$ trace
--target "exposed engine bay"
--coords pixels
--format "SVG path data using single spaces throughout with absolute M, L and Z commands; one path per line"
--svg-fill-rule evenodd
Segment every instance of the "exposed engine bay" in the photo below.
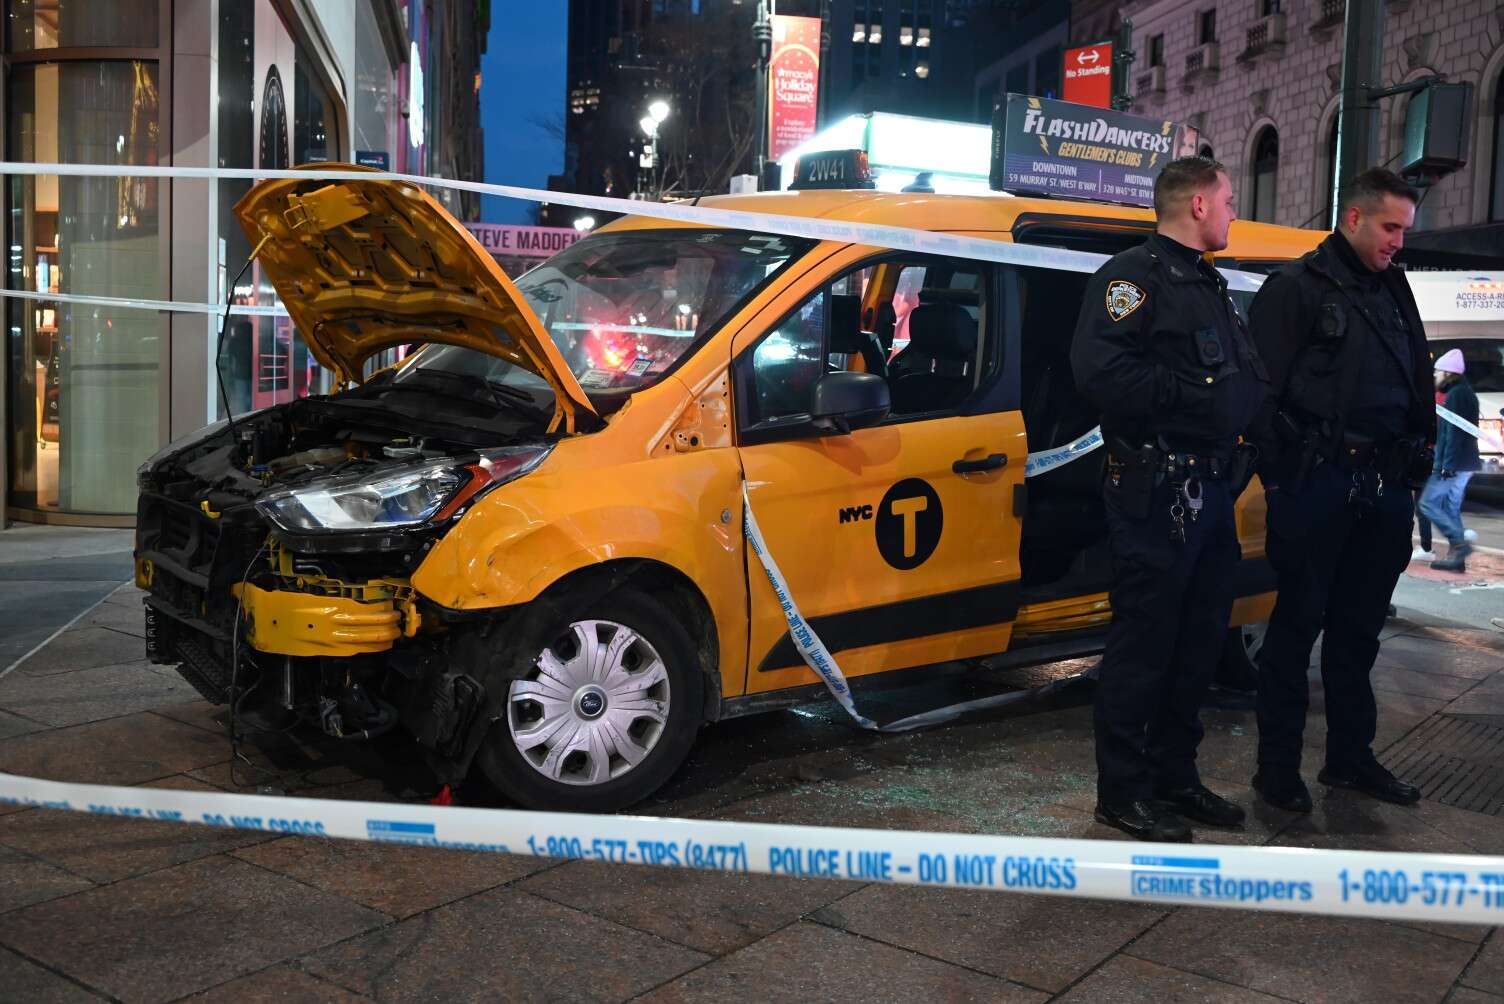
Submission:
M 146 590 L 147 648 L 151 661 L 173 666 L 207 701 L 230 705 L 243 731 L 281 731 L 302 723 L 339 739 L 372 739 L 403 723 L 429 754 L 440 777 L 463 774 L 467 740 L 484 690 L 472 677 L 444 672 L 456 616 L 420 599 L 408 581 L 425 554 L 483 493 L 530 470 L 546 457 L 556 437 L 523 402 L 510 410 L 437 384 L 430 393 L 389 394 L 390 382 L 379 379 L 334 397 L 305 398 L 212 427 L 187 444 L 170 446 L 138 472 L 136 583 Z

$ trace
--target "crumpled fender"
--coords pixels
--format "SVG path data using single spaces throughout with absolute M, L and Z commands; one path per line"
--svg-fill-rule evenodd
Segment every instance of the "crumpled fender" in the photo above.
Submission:
M 570 573 L 616 560 L 647 559 L 668 566 L 694 582 L 715 617 L 725 693 L 740 693 L 744 686 L 746 651 L 746 581 L 741 526 L 740 465 L 734 448 L 717 448 L 624 460 L 604 435 L 562 441 L 540 469 L 483 497 L 432 550 L 412 576 L 411 583 L 420 594 L 448 609 L 475 611 L 527 604 Z

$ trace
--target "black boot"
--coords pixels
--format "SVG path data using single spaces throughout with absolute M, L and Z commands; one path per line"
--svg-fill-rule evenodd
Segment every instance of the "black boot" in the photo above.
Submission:
M 1158 798 L 1183 817 L 1202 824 L 1219 827 L 1236 827 L 1245 820 L 1245 812 L 1240 806 L 1215 794 L 1203 785 L 1198 784 L 1187 787 L 1174 789 L 1161 789 L 1156 793 Z
M 1191 831 L 1185 821 L 1174 812 L 1149 801 L 1136 801 L 1124 803 L 1110 804 L 1099 801 L 1094 812 L 1097 821 L 1120 830 L 1140 840 L 1160 842 L 1191 842 Z
M 1357 791 L 1378 799 L 1400 805 L 1413 805 L 1421 799 L 1421 792 L 1417 787 L 1401 781 L 1376 761 L 1357 767 L 1327 764 L 1318 775 L 1318 781 L 1323 784 Z
M 1452 572 L 1466 572 L 1466 558 L 1473 550 L 1472 546 L 1464 541 L 1462 544 L 1449 545 L 1448 553 L 1446 558 L 1433 561 L 1430 566 L 1432 569 Z
M 1261 767 L 1252 780 L 1252 786 L 1266 803 L 1282 810 L 1299 813 L 1308 813 L 1312 811 L 1312 800 L 1308 789 L 1298 771 Z

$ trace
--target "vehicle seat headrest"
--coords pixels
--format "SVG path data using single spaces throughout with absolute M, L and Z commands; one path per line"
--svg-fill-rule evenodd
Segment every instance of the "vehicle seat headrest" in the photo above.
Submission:
M 830 353 L 856 354 L 862 350 L 862 335 L 860 327 L 861 297 L 856 294 L 830 294 L 831 303 L 830 320 Z
M 910 340 L 907 352 L 918 352 L 935 359 L 947 359 L 970 362 L 974 356 L 977 338 L 978 321 L 959 305 L 952 303 L 921 303 L 909 314 L 908 325 Z

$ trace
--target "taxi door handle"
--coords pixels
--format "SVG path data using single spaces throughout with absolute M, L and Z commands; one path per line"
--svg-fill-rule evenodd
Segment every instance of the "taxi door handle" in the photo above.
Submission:
M 1008 459 L 1006 454 L 1000 453 L 994 453 L 984 458 L 973 460 L 958 460 L 953 463 L 952 468 L 953 472 L 960 475 L 996 470 L 1006 466 Z

